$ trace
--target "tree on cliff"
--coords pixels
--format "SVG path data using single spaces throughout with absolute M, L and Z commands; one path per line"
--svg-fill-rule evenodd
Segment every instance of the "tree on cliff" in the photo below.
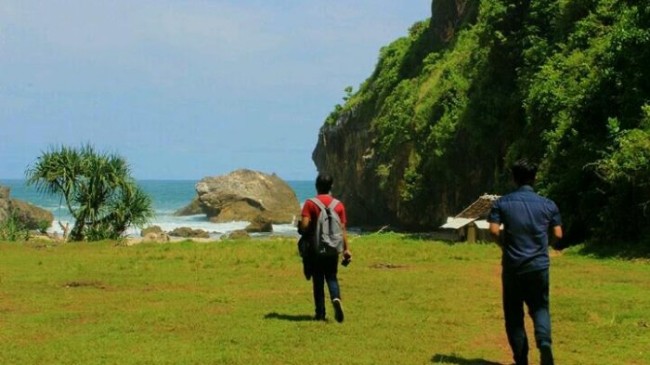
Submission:
M 432 18 L 413 25 L 407 35 L 382 48 L 374 72 L 343 105 L 337 106 L 321 128 L 313 159 L 319 171 L 330 171 L 341 184 L 337 193 L 345 201 L 349 220 L 370 227 L 388 224 L 404 229 L 427 230 L 437 227 L 484 192 L 504 193 L 512 189 L 507 166 L 522 156 L 541 162 L 537 189 L 557 202 L 563 215 L 566 242 L 601 241 L 606 244 L 623 241 L 650 245 L 650 143 L 650 7 L 645 2 L 618 0 L 549 0 L 514 2 L 509 0 L 432 0 Z
M 39 191 L 51 194 L 59 194 L 65 201 L 69 211 L 75 220 L 74 225 L 70 233 L 70 239 L 74 241 L 88 240 L 115 239 L 121 236 L 130 225 L 143 226 L 153 215 L 150 197 L 139 188 L 130 174 L 128 165 L 124 159 L 114 154 L 97 153 L 89 144 L 77 149 L 63 146 L 43 153 L 26 172 L 28 185 L 34 185 Z

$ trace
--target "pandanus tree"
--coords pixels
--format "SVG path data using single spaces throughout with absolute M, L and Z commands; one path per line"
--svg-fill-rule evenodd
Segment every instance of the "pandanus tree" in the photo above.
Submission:
M 63 146 L 44 152 L 26 172 L 27 184 L 34 186 L 41 192 L 58 195 L 62 198 L 75 221 L 69 236 L 71 241 L 111 239 L 115 239 L 123 235 L 130 226 L 142 227 L 153 217 L 152 200 L 136 183 L 130 175 L 130 169 L 125 159 L 115 154 L 97 152 L 91 145 L 85 145 L 79 148 L 72 148 Z

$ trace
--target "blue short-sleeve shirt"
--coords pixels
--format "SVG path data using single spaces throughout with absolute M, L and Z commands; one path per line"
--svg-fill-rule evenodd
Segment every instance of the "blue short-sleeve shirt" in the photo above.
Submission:
M 549 268 L 548 243 L 549 228 L 561 225 L 561 217 L 558 208 L 554 202 L 535 193 L 531 186 L 524 185 L 517 190 L 500 198 L 493 203 L 488 219 L 490 223 L 503 224 L 504 247 L 502 259 L 502 264 L 505 270 L 517 273 L 530 272 Z

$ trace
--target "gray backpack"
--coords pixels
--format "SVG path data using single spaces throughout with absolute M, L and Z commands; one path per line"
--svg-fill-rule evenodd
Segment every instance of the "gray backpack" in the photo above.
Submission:
M 313 246 L 316 254 L 330 256 L 337 255 L 343 251 L 343 226 L 339 216 L 334 209 L 340 202 L 334 198 L 327 208 L 318 198 L 310 198 L 310 200 L 320 208 L 320 213 L 317 220 L 315 229 Z

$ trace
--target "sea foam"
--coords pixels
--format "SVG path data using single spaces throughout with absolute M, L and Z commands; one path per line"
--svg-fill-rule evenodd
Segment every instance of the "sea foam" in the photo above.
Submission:
M 170 232 L 179 227 L 186 227 L 207 231 L 212 238 L 218 238 L 227 233 L 245 228 L 250 222 L 238 221 L 219 223 L 210 222 L 205 215 L 177 216 L 174 213 L 191 202 L 196 195 L 195 188 L 196 181 L 188 180 L 142 180 L 137 183 L 151 196 L 155 215 L 147 226 L 159 226 L 164 232 Z M 11 190 L 11 197 L 28 202 L 51 211 L 55 218 L 47 233 L 63 234 L 62 225 L 71 229 L 73 225 L 73 219 L 64 203 L 60 197 L 42 194 L 32 187 L 26 186 L 24 180 L 1 180 L 0 185 L 9 186 Z M 313 193 L 313 181 L 286 181 L 294 190 L 299 201 L 304 203 Z M 297 236 L 295 225 L 291 224 L 278 224 L 273 226 L 273 235 Z M 140 228 L 132 227 L 127 230 L 126 234 L 131 237 L 140 237 Z M 252 236 L 267 235 L 269 234 L 251 234 Z

